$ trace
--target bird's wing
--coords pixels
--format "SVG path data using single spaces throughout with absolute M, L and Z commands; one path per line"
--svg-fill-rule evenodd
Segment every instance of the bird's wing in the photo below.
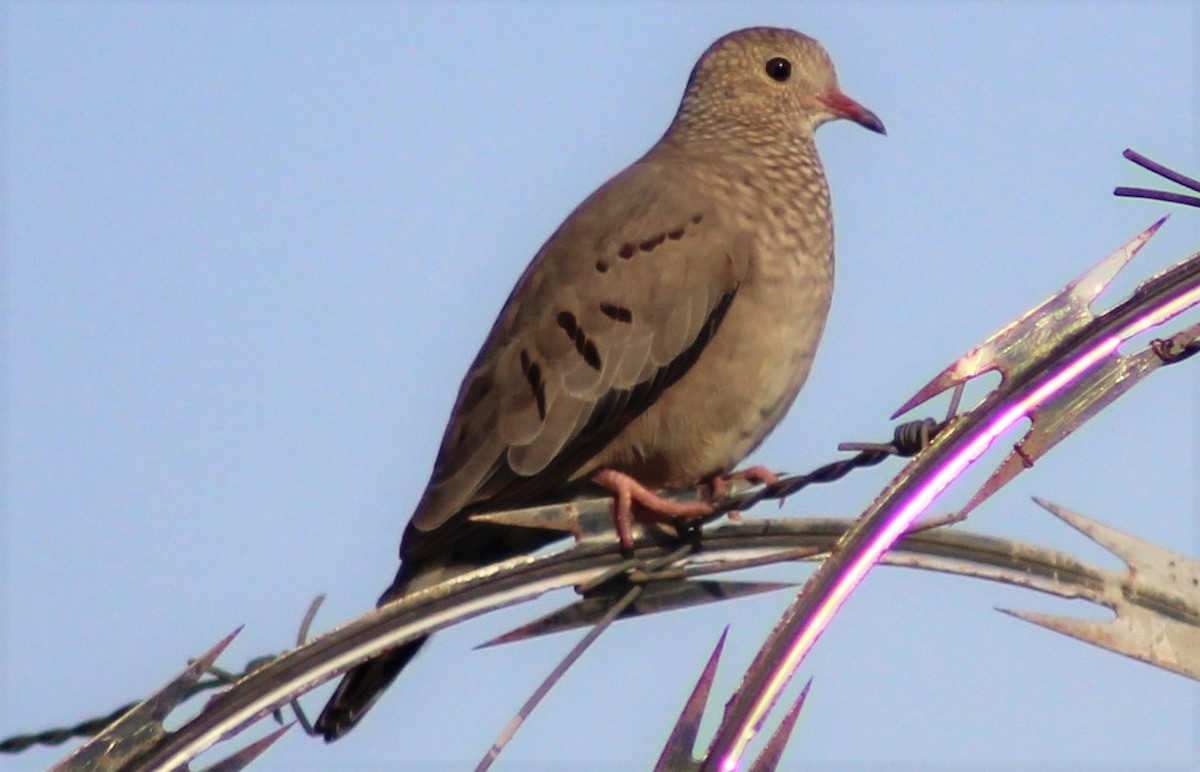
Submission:
M 542 495 L 561 485 L 687 370 L 701 353 L 736 294 L 750 262 L 751 245 L 725 211 L 671 167 L 643 161 L 624 171 L 583 202 L 548 240 L 517 283 L 462 384 L 428 486 L 408 528 L 404 552 L 420 551 L 414 543 L 461 512 L 500 507 Z

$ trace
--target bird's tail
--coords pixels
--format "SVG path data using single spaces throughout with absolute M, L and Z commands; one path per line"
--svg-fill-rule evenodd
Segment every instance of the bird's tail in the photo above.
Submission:
M 404 643 L 352 668 L 347 672 L 315 723 L 314 728 L 328 742 L 333 742 L 352 730 L 412 659 L 428 639 L 428 635 Z M 414 561 L 403 561 L 392 584 L 377 601 L 378 607 L 437 580 L 443 571 L 438 567 Z
M 315 723 L 315 730 L 324 736 L 325 742 L 333 742 L 351 730 L 378 699 L 429 638 L 425 636 L 405 643 L 351 669 L 346 674 Z
M 409 525 L 402 547 L 402 561 L 394 581 L 378 600 L 379 606 L 406 595 L 491 563 L 534 550 L 562 536 L 558 532 L 536 529 L 517 528 L 465 521 L 455 530 L 443 526 L 436 542 L 422 533 L 424 554 L 406 553 L 404 545 L 414 540 L 414 526 Z M 424 636 L 399 645 L 349 670 L 316 721 L 315 728 L 329 743 L 351 731 L 412 659 L 428 638 Z

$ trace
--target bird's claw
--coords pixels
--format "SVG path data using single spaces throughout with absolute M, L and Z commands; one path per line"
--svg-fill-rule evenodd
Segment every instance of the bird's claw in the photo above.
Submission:
M 729 491 L 729 483 L 735 480 L 744 480 L 751 483 L 768 485 L 776 483 L 781 479 L 778 475 L 763 465 L 757 465 L 725 475 L 718 474 L 713 476 L 709 481 L 710 501 L 715 502 L 727 498 Z M 732 522 L 740 522 L 742 518 L 741 512 L 737 510 L 731 510 L 724 513 Z
M 592 481 L 612 492 L 614 497 L 613 512 L 614 525 L 622 551 L 631 552 L 634 544 L 632 530 L 634 519 L 634 504 L 638 505 L 638 514 L 667 519 L 686 519 L 703 517 L 712 513 L 713 505 L 703 502 L 677 502 L 663 498 L 627 474 L 607 468 L 595 474 Z

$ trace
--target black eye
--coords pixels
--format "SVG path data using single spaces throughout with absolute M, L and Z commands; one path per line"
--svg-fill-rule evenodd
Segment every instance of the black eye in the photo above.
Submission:
M 788 59 L 781 57 L 776 57 L 771 59 L 766 63 L 765 70 L 768 75 L 774 80 L 780 82 L 784 82 L 788 80 L 792 71 L 792 64 Z

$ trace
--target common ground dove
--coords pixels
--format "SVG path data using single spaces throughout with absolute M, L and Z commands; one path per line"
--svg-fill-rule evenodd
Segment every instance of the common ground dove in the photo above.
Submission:
M 833 282 L 833 230 L 828 187 L 814 143 L 814 129 L 828 121 L 845 117 L 881 134 L 885 127 L 875 115 L 840 91 L 828 53 L 812 38 L 786 29 L 750 28 L 717 39 L 695 65 L 672 125 L 647 154 L 598 189 L 567 217 L 520 277 L 462 383 L 427 487 L 403 535 L 399 572 L 380 604 L 482 565 L 533 549 L 555 538 L 536 530 L 472 523 L 470 514 L 565 498 L 595 483 L 614 492 L 618 529 L 626 540 L 632 503 L 665 516 L 706 513 L 708 506 L 673 507 L 649 491 L 718 479 L 751 452 L 781 420 L 807 377 L 828 312 Z M 350 730 L 421 646 L 421 638 L 357 666 L 346 675 L 315 725 L 329 742 Z

